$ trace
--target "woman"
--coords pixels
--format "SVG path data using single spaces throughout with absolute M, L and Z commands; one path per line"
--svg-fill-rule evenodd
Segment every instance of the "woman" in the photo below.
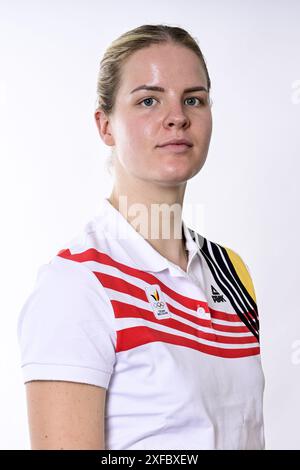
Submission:
M 98 101 L 95 119 L 102 140 L 113 149 L 114 183 L 110 197 L 104 199 L 100 213 L 47 264 L 40 268 L 37 285 L 22 309 L 19 320 L 18 331 L 22 354 L 22 366 L 26 385 L 31 444 L 34 449 L 264 449 L 263 402 L 264 378 L 260 357 L 258 316 L 254 288 L 247 266 L 236 252 L 208 240 L 188 228 L 182 219 L 182 207 L 187 181 L 200 171 L 206 159 L 212 131 L 211 105 L 209 95 L 211 84 L 205 61 L 196 41 L 183 29 L 164 25 L 144 25 L 126 33 L 112 43 L 101 62 L 98 84 Z

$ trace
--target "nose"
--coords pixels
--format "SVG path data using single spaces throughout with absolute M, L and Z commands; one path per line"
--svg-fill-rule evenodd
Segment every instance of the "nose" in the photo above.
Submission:
M 189 121 L 188 117 L 184 114 L 180 106 L 175 109 L 172 109 L 169 113 L 164 120 L 164 126 L 167 127 L 172 127 L 174 126 L 178 128 L 186 127 L 189 125 Z

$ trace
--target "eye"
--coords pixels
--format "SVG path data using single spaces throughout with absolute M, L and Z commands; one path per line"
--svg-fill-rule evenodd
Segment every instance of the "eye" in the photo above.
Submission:
M 205 100 L 198 97 L 189 97 L 188 99 L 187 97 L 185 101 L 190 100 L 195 100 L 195 99 L 199 101 L 202 105 L 205 105 Z M 152 100 L 156 100 L 157 102 L 156 98 L 152 97 L 146 97 L 141 101 L 137 104 L 140 105 L 143 103 L 148 102 Z M 145 107 L 152 107 L 147 105 L 146 105 Z M 194 107 L 196 106 L 191 106 Z
M 197 97 L 190 97 L 185 100 L 194 100 L 192 99 L 196 100 L 194 99 L 198 100 L 203 106 L 205 104 L 205 100 Z
M 154 100 L 156 98 L 150 97 L 148 97 L 144 99 L 140 102 L 137 104 L 141 104 L 145 102 L 150 100 Z M 151 106 L 147 106 L 145 107 L 149 107 Z

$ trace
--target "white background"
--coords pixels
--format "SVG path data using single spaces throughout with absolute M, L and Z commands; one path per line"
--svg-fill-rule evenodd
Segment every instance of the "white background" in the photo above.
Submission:
M 98 64 L 110 42 L 124 32 L 145 23 L 164 23 L 185 28 L 197 39 L 206 59 L 212 83 L 213 115 L 213 134 L 207 161 L 201 172 L 188 183 L 185 200 L 186 206 L 203 208 L 203 223 L 193 217 L 191 223 L 209 239 L 232 248 L 242 256 L 250 268 L 255 286 L 261 323 L 261 350 L 266 381 L 265 398 L 265 428 L 267 449 L 300 449 L 299 419 L 300 373 L 299 213 L 300 33 L 300 5 L 299 1 L 229 1 L 141 1 L 59 0 L 0 0 L 0 178 L 1 224 L 1 327 L 0 331 L 1 407 L 0 449 L 29 449 L 25 393 L 20 367 L 16 328 L 18 314 L 34 283 L 38 267 L 45 263 L 97 213 L 100 200 L 110 192 L 112 182 L 105 169 L 105 161 L 110 150 L 100 139 L 93 117 L 96 95 Z

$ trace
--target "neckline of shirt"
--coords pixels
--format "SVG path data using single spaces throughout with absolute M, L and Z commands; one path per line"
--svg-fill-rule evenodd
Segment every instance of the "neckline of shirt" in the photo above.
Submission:
M 187 271 L 185 271 L 179 266 L 166 258 L 157 251 L 127 220 L 111 203 L 108 198 L 103 198 L 100 208 L 100 214 L 94 219 L 95 223 L 100 222 L 101 228 L 105 233 L 107 238 L 112 239 L 117 239 L 119 244 L 121 244 L 129 259 L 128 262 L 139 269 L 149 272 L 158 272 L 167 269 L 169 269 L 172 276 L 188 276 L 191 264 L 199 250 L 198 246 L 192 238 L 188 228 L 183 219 L 182 224 L 186 241 L 185 246 L 188 253 L 188 260 Z

